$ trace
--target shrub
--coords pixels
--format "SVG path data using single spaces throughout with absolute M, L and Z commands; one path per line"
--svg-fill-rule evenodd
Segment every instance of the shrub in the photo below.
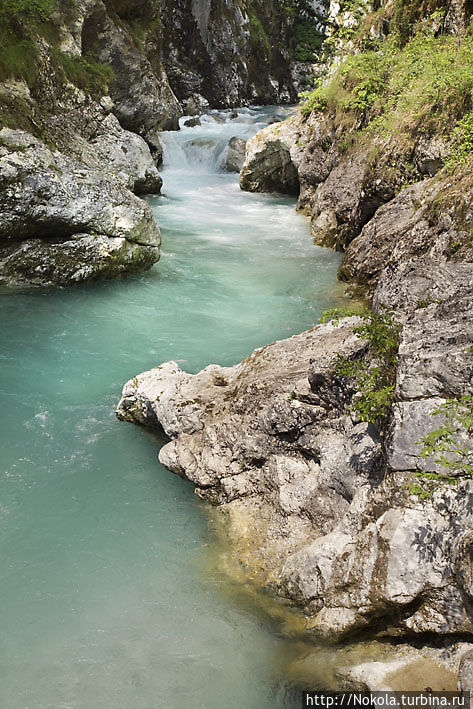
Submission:
M 394 385 L 399 337 L 400 325 L 394 321 L 391 311 L 384 309 L 378 312 L 359 310 L 348 314 L 362 315 L 362 323 L 353 329 L 359 338 L 365 341 L 368 347 L 367 356 L 363 357 L 350 358 L 342 355 L 338 356 L 334 366 L 336 374 L 341 377 L 353 380 L 357 391 L 353 399 L 351 409 L 356 412 L 360 420 L 379 424 L 383 422 L 389 414 L 394 397 Z M 323 314 L 321 321 L 336 320 L 344 316 L 335 309 Z
M 473 452 L 460 442 L 460 435 L 462 431 L 470 436 L 473 432 L 473 396 L 465 395 L 457 399 L 449 399 L 432 411 L 430 415 L 443 415 L 443 422 L 440 426 L 421 438 L 417 443 L 421 448 L 420 456 L 425 459 L 435 455 L 434 461 L 440 470 L 435 471 L 420 471 L 413 474 L 418 482 L 406 484 L 408 491 L 423 499 L 429 499 L 442 482 L 452 485 L 456 485 L 460 477 L 473 477 Z
M 457 123 L 452 133 L 450 152 L 445 164 L 448 170 L 452 170 L 459 166 L 463 165 L 471 155 L 473 148 L 473 111 L 470 111 L 461 119 Z

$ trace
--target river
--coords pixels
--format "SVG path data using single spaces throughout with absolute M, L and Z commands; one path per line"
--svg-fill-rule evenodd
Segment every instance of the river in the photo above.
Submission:
M 9 709 L 179 709 L 186 706 L 207 709 L 263 709 L 298 706 L 300 700 L 274 668 L 284 639 L 267 618 L 221 591 L 226 579 L 206 572 L 205 553 L 212 541 L 203 507 L 190 486 L 157 463 L 158 437 L 116 420 L 114 412 L 123 383 L 134 374 L 173 358 L 187 371 L 196 371 L 210 361 L 229 366 L 244 357 L 255 347 L 309 328 L 340 294 L 335 280 L 340 255 L 312 245 L 307 219 L 295 212 L 292 198 L 242 193 L 236 176 L 220 171 L 225 146 L 230 136 L 250 137 L 279 109 L 243 109 L 232 120 L 230 111 L 203 118 L 202 125 L 163 135 L 165 153 L 163 196 L 149 198 L 163 233 L 162 260 L 148 272 L 131 278 L 64 289 L 10 293 L 0 297 L 1 341 L 0 358 L 1 430 L 0 523 L 1 567 L 0 706 Z

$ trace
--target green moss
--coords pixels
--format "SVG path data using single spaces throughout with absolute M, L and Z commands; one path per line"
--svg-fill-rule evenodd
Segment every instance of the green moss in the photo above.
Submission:
M 13 79 L 26 81 L 31 87 L 35 78 L 38 53 L 35 38 L 38 34 L 50 40 L 58 37 L 58 27 L 52 16 L 56 3 L 52 0 L 0 0 L 0 80 Z
M 60 3 L 56 0 L 0 0 L 0 81 L 12 79 L 25 81 L 31 89 L 35 85 L 39 60 L 38 39 L 41 37 L 49 43 L 51 55 L 51 65 L 57 82 L 68 80 L 89 94 L 99 95 L 105 92 L 113 76 L 110 68 L 99 63 L 90 55 L 77 58 L 70 57 L 59 50 L 60 30 L 61 20 L 71 9 L 71 0 L 64 0 Z M 0 118 L 0 124 L 27 127 L 21 119 L 21 109 L 15 114 L 14 107 L 3 106 Z

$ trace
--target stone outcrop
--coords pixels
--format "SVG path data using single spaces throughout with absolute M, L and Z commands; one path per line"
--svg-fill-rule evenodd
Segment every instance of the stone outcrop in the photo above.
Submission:
M 3 129 L 0 134 L 0 282 L 4 285 L 30 284 L 45 285 L 62 285 L 104 276 L 108 277 L 147 268 L 159 259 L 160 233 L 149 207 L 123 186 L 123 180 L 113 179 L 104 172 L 90 168 L 58 152 L 54 152 L 38 140 L 25 132 Z
M 473 483 L 460 474 L 456 486 L 440 480 L 424 498 L 414 493 L 415 473 L 444 470 L 438 463 L 422 457 L 418 441 L 443 421 L 430 413 L 448 398 L 470 392 L 473 382 L 473 339 L 472 302 L 473 264 L 438 264 L 434 261 L 415 259 L 383 271 L 375 297 L 376 307 L 393 307 L 402 325 L 394 413 L 387 430 L 359 420 L 350 408 L 356 394 L 349 381 L 335 374 L 336 356 L 357 357 L 365 354 L 365 345 L 352 331 L 358 320 L 345 319 L 261 348 L 237 366 L 224 369 L 213 364 L 194 376 L 184 372 L 174 363 L 166 363 L 127 382 L 118 410 L 119 418 L 162 429 L 172 440 L 161 449 L 159 460 L 171 470 L 193 482 L 200 496 L 218 505 L 232 548 L 250 576 L 305 608 L 310 633 L 334 642 L 363 630 L 399 638 L 433 633 L 446 636 L 471 637 L 473 633 L 471 606 L 473 572 L 470 557 Z M 448 333 L 441 324 L 449 321 Z
M 202 100 L 207 101 L 214 107 L 234 106 L 251 103 L 286 103 L 297 99 L 297 91 L 291 73 L 292 48 L 294 33 L 294 14 L 282 12 L 280 4 L 272 0 L 257 2 L 246 0 L 235 3 L 229 3 L 222 0 L 194 0 L 190 2 L 164 0 L 162 4 L 163 40 L 163 58 L 172 88 L 188 113 L 192 113 L 192 104 L 202 105 Z
M 85 18 L 82 30 L 82 51 L 95 51 L 100 62 L 111 67 L 113 71 L 113 78 L 110 84 L 110 94 L 114 104 L 114 112 L 123 127 L 141 135 L 154 150 L 160 151 L 159 130 L 178 129 L 178 119 L 182 114 L 182 110 L 168 83 L 164 69 L 160 63 L 158 50 L 156 48 L 156 59 L 153 63 L 145 52 L 139 50 L 129 32 L 111 19 L 104 4 L 97 2 L 92 13 Z M 140 15 L 140 11 L 138 7 L 134 13 L 127 10 L 126 17 L 129 22 Z M 150 14 L 149 21 L 154 20 Z

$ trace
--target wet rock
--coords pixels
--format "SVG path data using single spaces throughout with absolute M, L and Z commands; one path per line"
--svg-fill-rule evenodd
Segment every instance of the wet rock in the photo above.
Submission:
M 208 100 L 199 94 L 194 94 L 183 102 L 183 106 L 185 114 L 190 115 L 199 115 L 203 114 L 207 109 L 208 111 L 210 105 Z
M 337 247 L 338 239 L 338 222 L 335 210 L 330 208 L 323 211 L 315 218 L 311 222 L 311 233 L 314 238 L 314 242 L 319 245 L 335 248 Z
M 146 270 L 157 261 L 157 248 L 129 242 L 124 238 L 110 237 L 94 234 L 74 234 L 64 240 L 35 238 L 0 246 L 0 284 L 8 286 L 24 286 L 28 285 L 49 286 L 66 286 L 81 282 L 105 278 L 112 278 Z
M 301 116 L 295 116 L 282 123 L 269 126 L 258 133 L 247 142 L 246 158 L 240 173 L 240 185 L 243 190 L 254 192 L 278 192 L 297 195 L 299 191 L 299 180 L 297 168 L 300 151 L 297 145 L 297 137 L 302 127 Z
M 246 141 L 236 137 L 232 137 L 228 144 L 225 156 L 225 169 L 229 172 L 240 172 L 241 169 L 245 160 L 246 148 Z
M 200 126 L 201 122 L 200 118 L 198 116 L 188 119 L 184 122 L 184 126 L 189 127 L 193 127 Z

